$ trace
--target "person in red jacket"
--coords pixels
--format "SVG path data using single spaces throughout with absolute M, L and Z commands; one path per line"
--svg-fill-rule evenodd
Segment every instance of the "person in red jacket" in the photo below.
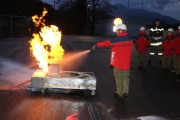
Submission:
M 180 27 L 179 25 L 177 32 L 177 34 L 175 36 L 173 42 L 174 40 L 173 44 L 174 42 L 173 47 L 173 53 L 174 51 L 173 60 L 173 64 L 174 70 L 171 72 L 176 72 L 176 74 L 179 74 L 180 72 L 180 63 L 179 59 L 180 53 Z
M 164 40 L 162 44 L 163 56 L 162 65 L 163 69 L 167 70 L 171 70 L 172 67 L 171 67 L 173 52 L 173 34 L 174 30 L 171 28 L 169 28 L 168 31 L 167 36 Z
M 140 33 L 137 38 L 136 43 L 136 48 L 138 56 L 138 67 L 143 67 L 144 57 L 146 53 L 147 49 L 147 48 L 149 45 L 149 41 L 148 36 L 145 32 L 145 28 L 144 27 L 140 27 Z
M 133 41 L 131 40 L 130 39 L 127 32 L 127 28 L 125 24 L 120 24 L 116 26 L 116 29 L 117 37 L 116 37 L 112 39 L 106 40 L 102 42 L 98 42 L 95 46 L 100 47 L 98 48 L 105 47 L 112 47 L 111 52 L 110 62 L 110 66 L 113 66 L 114 68 L 114 75 L 116 83 L 116 92 L 112 95 L 114 95 L 114 97 L 122 98 L 126 98 L 128 95 L 129 87 L 129 83 L 130 65 L 132 51 Z

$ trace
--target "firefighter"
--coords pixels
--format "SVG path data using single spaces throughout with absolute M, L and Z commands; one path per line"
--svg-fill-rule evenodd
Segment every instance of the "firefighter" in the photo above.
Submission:
M 115 97 L 117 97 L 121 99 L 125 99 L 128 95 L 129 91 L 129 80 L 130 68 L 130 64 L 132 49 L 133 41 L 131 40 L 130 39 L 127 32 L 127 28 L 125 24 L 120 24 L 116 26 L 116 29 L 117 37 L 107 40 L 106 40 L 102 42 L 98 42 L 93 48 L 95 47 L 95 46 L 100 48 L 103 47 L 111 47 L 110 65 L 111 66 L 115 67 L 113 68 L 116 85 L 116 92 L 112 95 Z
M 172 52 L 173 48 L 173 41 L 174 43 L 173 38 L 173 34 L 174 30 L 171 28 L 169 28 L 167 32 L 167 36 L 164 40 L 162 44 L 163 55 L 162 66 L 164 70 L 171 70 L 172 67 L 171 66 L 172 61 L 173 51 Z
M 140 27 L 140 33 L 137 38 L 136 44 L 136 48 L 138 56 L 138 67 L 141 67 L 139 68 L 143 67 L 144 57 L 146 53 L 147 49 L 147 48 L 149 45 L 149 41 L 148 36 L 145 32 L 145 28 L 144 27 Z
M 180 63 L 179 59 L 180 49 L 180 27 L 179 25 L 177 32 L 177 33 L 174 37 L 174 38 L 173 42 L 174 40 L 173 44 L 174 42 L 173 47 L 173 53 L 174 51 L 173 60 L 173 64 L 174 70 L 171 72 L 176 72 L 176 74 L 179 74 L 180 72 Z
M 161 50 L 162 46 L 162 43 L 163 39 L 164 29 L 162 25 L 161 24 L 160 20 L 158 19 L 156 19 L 153 23 L 149 31 L 150 43 L 150 53 L 148 61 L 148 65 L 151 66 L 152 59 L 156 52 L 158 54 L 159 58 L 159 62 L 161 65 L 162 61 L 162 48 Z

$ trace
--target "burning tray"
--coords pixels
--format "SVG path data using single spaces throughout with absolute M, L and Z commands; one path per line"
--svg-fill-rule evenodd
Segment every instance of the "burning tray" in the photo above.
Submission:
M 95 95 L 96 85 L 96 79 L 93 73 L 91 72 L 85 72 L 67 71 L 63 71 L 58 73 L 60 74 L 51 75 L 47 74 L 41 70 L 39 69 L 32 75 L 31 80 L 31 87 L 34 88 L 40 88 L 42 93 L 44 94 L 45 89 L 52 88 L 70 89 L 88 90 L 91 90 L 91 95 Z

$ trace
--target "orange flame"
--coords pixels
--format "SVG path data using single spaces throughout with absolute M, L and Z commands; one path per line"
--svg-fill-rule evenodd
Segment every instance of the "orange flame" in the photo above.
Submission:
M 38 34 L 33 33 L 33 39 L 32 39 L 29 41 L 30 45 L 30 50 L 31 52 L 35 57 L 38 62 L 40 68 L 42 68 L 44 72 L 48 72 L 48 64 L 58 64 L 62 59 L 64 54 L 64 50 L 60 44 L 61 40 L 61 33 L 58 29 L 58 27 L 54 25 L 46 26 L 45 25 L 43 18 L 47 12 L 46 9 L 43 12 L 41 17 L 39 17 L 36 15 L 32 17 L 33 21 L 34 23 L 35 21 L 35 25 L 37 28 L 40 24 L 43 26 Z
M 44 11 L 42 12 L 42 16 L 38 17 L 38 15 L 36 15 L 32 16 L 32 19 L 35 24 L 36 27 L 39 27 L 41 23 L 43 27 L 44 25 L 45 27 L 45 22 L 44 24 L 45 20 L 43 19 L 48 11 L 44 8 Z

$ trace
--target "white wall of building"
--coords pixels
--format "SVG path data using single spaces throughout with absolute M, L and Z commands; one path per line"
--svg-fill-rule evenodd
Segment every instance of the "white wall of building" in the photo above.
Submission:
M 113 31 L 114 22 L 113 24 L 114 20 L 115 19 L 108 19 L 106 20 L 102 20 L 97 22 L 95 32 L 95 34 L 99 35 L 112 36 L 116 36 L 116 33 L 114 32 Z M 130 23 L 125 25 L 127 25 L 128 32 L 129 34 L 133 39 L 139 34 L 139 30 L 141 26 L 144 26 L 145 28 L 145 25 L 141 25 L 141 22 L 143 21 L 134 21 L 132 22 L 128 22 Z M 148 22 L 149 24 L 151 23 L 149 22 Z

